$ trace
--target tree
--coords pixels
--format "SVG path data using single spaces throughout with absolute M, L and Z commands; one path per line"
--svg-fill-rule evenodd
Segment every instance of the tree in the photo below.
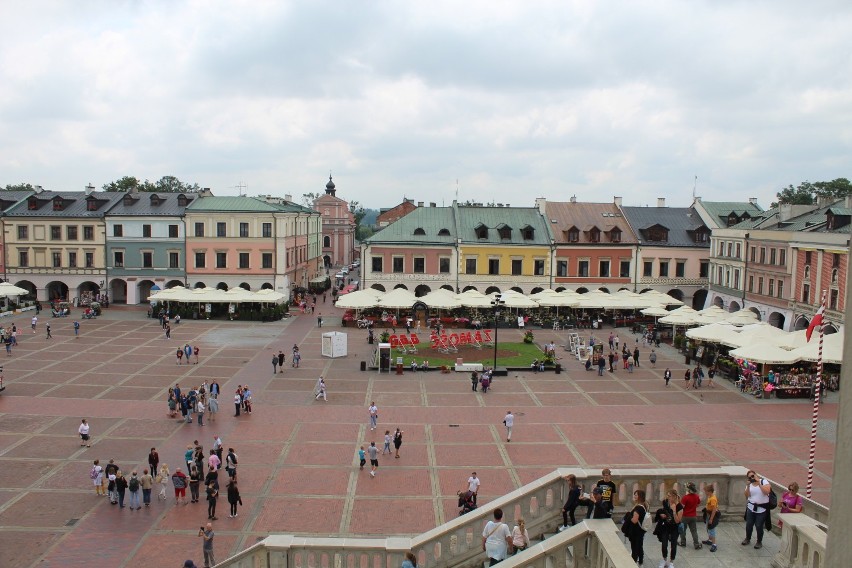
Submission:
M 129 192 L 135 188 L 140 191 L 140 182 L 135 176 L 125 176 L 117 180 L 107 183 L 102 186 L 103 191 L 108 192 Z
M 320 194 L 316 192 L 312 192 L 308 193 L 304 193 L 302 196 L 302 204 L 307 207 L 313 208 L 314 201 L 320 197 Z
M 349 204 L 349 208 L 350 212 L 354 214 L 355 220 L 356 229 L 360 226 L 361 222 L 366 214 L 366 211 L 362 205 L 357 201 L 351 201 Z
M 847 178 L 838 178 L 832 181 L 814 182 L 804 181 L 794 188 L 791 184 L 776 194 L 778 201 L 771 204 L 771 207 L 775 207 L 780 204 L 809 205 L 816 203 L 817 198 L 827 198 L 840 199 L 852 194 L 852 184 Z
M 7 184 L 3 190 L 8 191 L 35 191 L 35 187 L 28 183 L 20 183 L 18 184 Z
M 198 184 L 189 184 L 181 181 L 174 176 L 164 176 L 157 181 L 152 183 L 148 180 L 141 182 L 135 176 L 125 176 L 121 178 L 103 185 L 103 190 L 107 192 L 128 192 L 134 189 L 140 192 L 183 193 L 199 192 L 200 188 Z

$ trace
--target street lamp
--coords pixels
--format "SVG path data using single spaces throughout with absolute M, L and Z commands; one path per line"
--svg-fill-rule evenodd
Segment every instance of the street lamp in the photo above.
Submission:
M 506 304 L 502 299 L 502 294 L 496 293 L 491 303 L 494 314 L 495 331 L 494 329 L 494 345 L 493 368 L 496 372 L 497 352 L 497 337 L 498 321 L 501 314 L 502 307 Z

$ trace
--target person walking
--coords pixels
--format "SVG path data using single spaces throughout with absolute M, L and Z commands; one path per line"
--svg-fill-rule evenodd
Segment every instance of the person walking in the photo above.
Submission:
M 237 471 L 238 459 L 233 448 L 229 448 L 225 460 L 225 469 L 231 479 L 236 479 L 237 475 Z
M 159 499 L 167 500 L 167 496 L 166 494 L 169 478 L 170 480 L 171 474 L 168 465 L 164 463 L 160 465 L 156 478 L 155 476 L 155 483 L 160 483 L 160 490 L 158 496 Z
M 273 375 L 277 375 L 277 368 L 279 360 L 279 357 L 274 352 L 272 358 Z
M 139 479 L 142 491 L 143 498 L 143 502 L 146 508 L 150 507 L 152 489 L 154 484 L 154 480 L 148 469 L 143 469 L 143 475 Z
M 479 376 L 476 370 L 471 373 L 471 377 L 472 391 L 474 392 L 478 392 Z
M 52 339 L 51 330 L 51 325 L 49 321 L 46 324 L 46 339 Z
M 375 441 L 372 441 L 368 449 L 368 453 L 370 460 L 371 465 L 371 469 L 370 473 L 371 477 L 375 477 L 375 474 L 378 467 L 378 449 L 375 445 Z
M 656 367 L 657 355 L 654 349 L 653 348 L 651 352 L 649 355 L 649 360 L 653 369 Z
M 603 376 L 605 369 L 606 365 L 606 361 L 602 354 L 598 357 L 597 361 L 598 373 L 599 376 Z
M 399 451 L 403 441 L 403 432 L 398 427 L 394 434 L 393 438 L 393 442 L 395 449 L 395 458 L 400 458 Z
M 179 466 L 171 477 L 174 489 L 176 504 L 180 504 L 182 499 L 184 505 L 188 504 L 186 500 L 186 487 L 188 482 L 187 477 L 182 471 Z
M 176 364 L 181 366 L 184 353 L 184 352 L 182 348 L 178 348 L 176 352 Z
M 218 520 L 216 516 L 216 509 L 219 493 L 216 481 L 212 481 L 207 485 L 206 492 L 206 497 L 208 504 L 208 520 Z M 235 483 L 233 479 L 230 483 Z
M 227 497 L 230 507 L 230 511 L 229 518 L 233 518 L 238 516 L 237 507 L 238 503 L 241 507 L 243 505 L 236 480 L 231 479 L 227 486 Z
M 321 397 L 327 402 L 327 391 L 326 384 L 323 378 L 321 376 L 318 386 L 318 390 L 314 399 L 317 400 Z
M 277 357 L 278 359 L 279 373 L 283 373 L 283 371 L 285 360 L 285 355 L 283 351 L 284 350 L 279 350 Z
M 568 494 L 567 499 L 562 509 L 563 525 L 558 529 L 560 532 L 576 524 L 575 512 L 580 503 L 580 497 L 582 490 L 574 474 L 569 474 L 566 478 L 568 485 Z M 569 515 L 570 517 L 570 526 L 569 523 Z
M 129 497 L 130 511 L 141 509 L 139 498 L 139 492 L 141 488 L 141 484 L 136 470 L 133 470 L 130 478 L 128 482 Z
M 31 320 L 31 326 L 33 334 L 36 334 L 36 328 L 38 320 L 38 316 L 33 316 Z
M 235 393 L 234 398 L 235 412 L 234 416 L 236 417 L 240 416 L 240 412 L 242 404 L 242 398 L 241 394 L 238 389 Z
M 389 430 L 386 430 L 384 437 L 384 444 L 383 449 L 381 453 L 383 455 L 386 453 L 390 454 L 391 453 L 390 445 L 392 440 L 391 435 Z
M 476 504 L 477 502 L 478 490 L 481 484 L 480 480 L 477 476 L 475 470 L 467 480 L 469 489 L 467 490 L 472 494 L 473 503 Z
M 482 535 L 482 548 L 489 560 L 489 566 L 493 566 L 506 558 L 511 550 L 513 545 L 512 540 L 512 535 L 507 525 L 502 522 L 503 516 L 503 512 L 501 508 L 496 508 L 493 513 L 493 520 L 488 522 L 485 526 Z
M 377 426 L 378 410 L 374 400 L 372 401 L 369 407 L 369 412 L 371 431 L 375 430 Z
M 214 554 L 213 543 L 215 534 L 213 530 L 212 523 L 208 522 L 205 527 L 199 529 L 198 536 L 203 538 L 203 545 L 202 549 L 204 561 L 204 568 L 211 568 L 216 565 Z
M 124 502 L 126 494 L 128 487 L 128 483 L 122 472 L 120 470 L 116 473 L 115 486 L 115 490 L 118 496 L 118 500 L 119 508 L 125 508 Z
M 76 338 L 79 338 L 79 332 L 80 326 L 79 321 L 74 320 L 73 324 L 74 334 Z
M 506 415 L 504 418 L 503 423 L 506 429 L 507 433 L 506 441 L 511 443 L 511 438 L 514 421 L 514 416 L 509 409 Z
M 90 427 L 86 419 L 82 419 L 82 421 L 78 429 L 78 432 L 81 438 L 80 446 L 91 447 L 90 440 Z
M 529 535 L 527 530 L 525 527 L 525 520 L 521 517 L 516 520 L 517 523 L 512 532 L 512 543 L 514 550 L 514 554 L 517 554 L 525 550 L 529 547 L 530 543 Z
M 668 387 L 672 376 L 671 370 L 668 367 L 664 372 L 664 374 L 663 379 L 664 377 L 666 387 Z
M 170 339 L 171 327 L 168 323 L 166 323 L 165 328 L 165 339 Z
M 635 347 L 633 352 L 634 364 L 636 368 L 640 367 L 639 360 L 640 352 L 638 347 L 639 346 Z
M 215 417 L 219 410 L 218 405 L 218 400 L 215 396 L 211 396 L 207 403 L 208 405 L 209 418 L 210 422 L 215 422 Z
M 747 499 L 746 518 L 746 534 L 744 539 L 741 544 L 744 546 L 750 543 L 753 530 L 756 526 L 757 540 L 753 548 L 758 549 L 762 548 L 762 543 L 764 528 L 769 511 L 769 494 L 771 490 L 771 486 L 767 480 L 763 478 L 758 478 L 756 474 L 753 470 L 748 470 L 747 475 L 748 483 L 744 491 L 744 495 Z
M 634 507 L 625 516 L 625 522 L 626 528 L 623 529 L 630 543 L 632 560 L 639 566 L 643 566 L 644 562 L 644 542 L 645 530 L 641 527 L 646 516 L 650 514 L 646 500 L 646 491 L 638 489 L 633 492 L 633 499 Z

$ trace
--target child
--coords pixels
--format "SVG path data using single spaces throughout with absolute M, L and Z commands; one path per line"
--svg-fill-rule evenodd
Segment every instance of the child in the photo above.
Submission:
M 366 463 L 366 453 L 364 449 L 364 448 L 363 444 L 358 451 L 358 456 L 360 461 L 360 465 L 359 470 L 363 470 Z
M 390 446 L 391 440 L 391 436 L 389 430 L 386 430 L 384 438 L 384 446 L 382 451 L 382 455 L 384 455 L 386 450 L 389 455 L 391 452 Z
M 714 493 L 714 488 L 712 484 L 707 484 L 704 489 L 706 496 L 706 522 L 708 537 L 702 544 L 710 545 L 710 551 L 714 553 L 717 549 L 716 540 L 716 528 L 719 522 L 721 516 L 718 510 L 718 500 Z

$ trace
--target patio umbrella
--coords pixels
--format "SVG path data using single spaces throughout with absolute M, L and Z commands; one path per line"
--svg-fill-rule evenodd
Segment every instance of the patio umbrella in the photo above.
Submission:
M 452 309 L 461 307 L 462 303 L 457 299 L 454 293 L 445 289 L 440 288 L 419 298 L 419 300 L 431 308 L 442 309 Z
M 253 293 L 254 301 L 265 303 L 270 302 L 280 303 L 285 298 L 285 294 L 276 291 L 270 288 L 262 289 L 258 291 Z
M 664 305 L 679 305 L 681 306 L 685 303 L 667 294 L 665 294 L 656 290 L 650 290 L 639 295 L 655 299 L 659 304 Z
M 844 336 L 844 331 L 842 330 L 835 333 L 824 336 L 823 345 L 823 362 L 827 363 L 842 364 Z M 819 341 L 818 338 L 812 338 L 812 340 L 792 351 L 803 360 L 816 362 L 818 358 Z
M 739 310 L 726 317 L 724 321 L 738 325 L 745 325 L 755 323 L 758 321 L 757 316 L 752 310 Z
M 731 351 L 729 354 L 736 358 L 746 359 L 753 362 L 768 364 L 779 364 L 788 365 L 799 361 L 802 357 L 793 351 L 789 351 L 774 345 L 760 342 L 749 344 Z
M 657 317 L 663 317 L 667 316 L 672 313 L 663 307 L 659 305 L 655 306 L 646 308 L 639 310 L 643 315 Z
M 5 297 L 26 295 L 30 292 L 26 289 L 19 287 L 7 282 L 3 282 L 5 283 L 0 283 L 0 297 Z
M 379 300 L 378 306 L 384 308 L 398 309 L 403 308 L 410 308 L 419 300 L 413 293 L 406 289 L 402 288 L 397 288 L 384 294 Z
M 456 295 L 456 299 L 460 301 L 462 306 L 466 307 L 483 308 L 491 308 L 491 298 L 483 294 L 476 290 L 471 289 Z
M 741 327 L 739 332 L 733 333 L 726 337 L 720 342 L 731 347 L 739 347 L 759 343 L 779 347 L 781 342 L 785 340 L 787 333 L 766 323 L 754 323 L 754 324 Z
M 736 334 L 738 329 L 733 324 L 725 323 L 714 323 L 694 328 L 686 331 L 686 336 L 690 338 L 698 341 L 714 343 L 724 343 L 724 340 Z
M 505 292 L 501 293 L 501 299 L 505 304 L 506 307 L 513 308 L 533 308 L 538 307 L 538 304 L 533 300 L 521 293 L 512 290 L 508 290 Z M 496 296 L 497 292 L 490 295 L 492 299 Z
M 337 307 L 349 309 L 363 309 L 375 307 L 379 306 L 379 299 L 383 293 L 371 288 L 353 292 L 342 296 L 339 296 L 335 305 Z

